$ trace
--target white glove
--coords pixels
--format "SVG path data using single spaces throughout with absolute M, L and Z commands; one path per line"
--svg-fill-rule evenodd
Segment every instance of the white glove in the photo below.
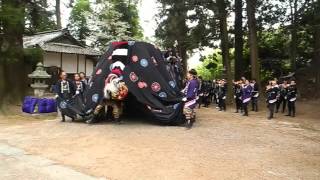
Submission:
M 80 94 L 80 92 L 78 91 L 76 91 L 76 95 Z
M 183 100 L 181 101 L 186 102 L 187 100 L 187 98 L 185 97 L 181 99 Z

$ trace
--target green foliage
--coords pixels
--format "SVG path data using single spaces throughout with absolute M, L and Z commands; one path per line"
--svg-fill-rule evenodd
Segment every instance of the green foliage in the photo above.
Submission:
M 199 75 L 203 77 L 203 79 L 208 80 L 216 79 L 217 78 L 221 78 L 224 70 L 223 65 L 223 63 L 221 53 L 220 51 L 215 51 L 214 53 L 203 58 L 203 61 L 196 69 Z
M 40 48 L 25 48 L 24 51 L 24 57 L 25 61 L 29 63 L 34 64 L 37 62 L 39 62 L 43 61 L 43 55 L 44 51 Z
M 132 39 L 129 36 L 129 24 L 126 22 L 121 21 L 122 14 L 118 12 L 115 8 L 115 6 L 112 2 L 104 1 L 99 4 L 100 9 L 93 10 L 91 13 L 87 13 L 86 16 L 89 23 L 89 27 L 91 27 L 90 41 L 91 40 L 93 40 L 93 46 L 100 48 L 102 51 L 108 43 L 112 41 L 116 41 Z
M 88 26 L 87 18 L 86 17 L 86 13 L 88 13 L 92 12 L 92 9 L 91 9 L 89 0 L 78 0 L 74 6 L 71 12 L 71 14 L 69 20 L 68 28 L 69 28 L 73 36 L 77 38 L 79 40 L 84 44 L 86 39 L 90 34 L 90 30 Z
M 78 0 L 72 10 L 70 20 L 70 24 L 68 25 L 72 32 L 72 34 L 83 42 L 88 42 L 92 46 L 104 50 L 105 46 L 111 41 L 127 40 L 136 39 L 143 39 L 142 29 L 140 26 L 137 5 L 137 0 L 100 0 L 95 2 L 87 0 Z
M 28 34 L 33 34 L 39 32 L 45 31 L 52 30 L 56 28 L 56 24 L 53 18 L 54 14 L 53 12 L 48 10 L 47 0 L 31 0 L 26 4 L 26 8 L 25 33 Z

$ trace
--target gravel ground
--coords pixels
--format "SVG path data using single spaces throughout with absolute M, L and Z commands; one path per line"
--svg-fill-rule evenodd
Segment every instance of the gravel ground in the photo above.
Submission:
M 54 118 L 45 120 L 24 115 L 8 116 L 0 116 L 0 144 L 21 149 L 31 155 L 51 160 L 75 171 L 91 176 L 100 178 L 126 180 L 131 179 L 143 180 L 156 179 L 179 179 L 183 180 L 204 179 L 288 179 L 292 180 L 299 179 L 320 179 L 320 102 L 299 102 L 297 118 L 286 117 L 281 114 L 277 114 L 275 120 L 266 120 L 266 113 L 263 109 L 260 113 L 250 112 L 249 117 L 244 117 L 233 112 L 232 107 L 226 112 L 218 112 L 214 107 L 198 109 L 197 121 L 194 127 L 190 130 L 180 127 L 169 127 L 156 125 L 143 121 L 128 119 L 121 126 L 110 123 L 104 123 L 93 125 L 87 125 L 82 123 L 60 122 Z M 34 179 L 27 176 L 30 172 L 17 170 L 16 175 L 17 179 Z M 0 171 L 10 167 L 4 163 L 0 148 Z M 69 175 L 65 173 L 65 179 L 70 179 Z

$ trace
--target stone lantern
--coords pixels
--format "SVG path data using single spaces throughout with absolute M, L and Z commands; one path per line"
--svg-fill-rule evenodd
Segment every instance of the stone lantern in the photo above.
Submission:
M 50 86 L 46 84 L 46 80 L 52 77 L 46 72 L 42 63 L 40 62 L 35 66 L 37 66 L 35 71 L 34 71 L 30 74 L 27 76 L 33 80 L 33 84 L 31 84 L 31 86 L 34 90 L 34 95 L 37 97 L 43 97 L 46 89 Z

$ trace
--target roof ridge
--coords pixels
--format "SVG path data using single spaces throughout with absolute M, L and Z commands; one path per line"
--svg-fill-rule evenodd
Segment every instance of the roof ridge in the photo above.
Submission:
M 35 33 L 31 35 L 28 36 L 31 36 L 38 35 L 52 33 L 61 31 L 62 32 L 67 32 L 68 31 L 67 28 L 63 28 L 61 29 L 51 30 L 39 32 Z M 27 35 L 26 37 L 28 37 Z

